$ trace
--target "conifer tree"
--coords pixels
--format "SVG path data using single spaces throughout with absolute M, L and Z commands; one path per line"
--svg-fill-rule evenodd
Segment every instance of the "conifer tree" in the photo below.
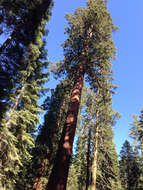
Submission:
M 82 96 L 82 101 L 81 99 L 82 104 L 80 106 L 80 116 L 78 116 L 79 120 L 76 133 L 76 137 L 77 139 L 75 143 L 76 149 L 72 156 L 72 160 L 69 172 L 67 188 L 69 190 L 72 185 L 73 187 L 75 183 L 75 189 L 79 190 L 88 189 L 91 179 L 91 163 L 92 145 L 93 141 L 92 136 L 92 131 L 93 125 L 94 125 L 92 121 L 93 117 L 93 111 L 94 107 L 92 103 L 95 97 L 93 92 L 88 88 L 84 85 Z M 73 180 L 71 180 L 71 175 L 73 178 Z M 73 176 L 73 172 L 75 173 Z
M 70 160 L 72 152 L 73 143 L 77 121 L 77 119 L 80 103 L 83 84 L 85 73 L 86 73 L 91 85 L 94 80 L 94 86 L 95 88 L 100 81 L 105 80 L 107 74 L 109 75 L 111 66 L 110 62 L 110 58 L 112 58 L 115 52 L 115 48 L 113 44 L 112 38 L 112 31 L 116 30 L 112 22 L 111 16 L 107 10 L 106 3 L 102 0 L 95 1 L 93 0 L 87 0 L 87 8 L 81 8 L 76 10 L 73 16 L 67 16 L 69 24 L 69 27 L 67 27 L 67 33 L 69 37 L 63 45 L 65 54 L 64 53 L 65 58 L 60 67 L 61 71 L 69 73 L 73 72 L 74 80 L 74 84 L 67 114 L 67 116 L 59 146 L 54 165 L 52 172 L 50 176 L 47 188 L 50 189 L 61 190 L 66 189 L 67 178 L 68 174 Z M 104 74 L 105 73 L 100 70 L 109 71 Z
M 41 110 L 37 103 L 40 96 L 40 92 L 43 92 L 42 84 L 46 83 L 48 74 L 43 72 L 43 68 L 46 67 L 47 68 L 48 63 L 46 59 L 46 52 L 44 49 L 44 42 L 42 38 L 44 34 L 45 30 L 44 30 L 46 22 L 49 18 L 50 3 L 51 1 L 46 2 L 44 1 L 38 1 L 33 3 L 29 9 L 24 13 L 26 14 L 25 18 L 29 19 L 29 22 L 23 23 L 23 25 L 19 25 L 20 31 L 17 36 L 15 33 L 14 37 L 8 44 L 5 48 L 1 57 L 3 60 L 3 64 L 5 57 L 8 61 L 8 65 L 2 64 L 4 72 L 8 74 L 10 73 L 12 77 L 13 84 L 11 90 L 7 97 L 5 96 L 2 101 L 8 101 L 9 107 L 6 109 L 7 111 L 6 117 L 3 117 L 1 124 L 1 134 L 0 132 L 1 139 L 0 143 L 1 151 L 1 168 L 0 179 L 2 188 L 11 189 L 15 188 L 15 185 L 17 185 L 18 175 L 21 171 L 23 167 L 24 163 L 28 162 L 31 157 L 29 150 L 34 144 L 33 133 L 35 129 L 36 125 L 39 120 L 37 115 Z M 12 53 L 14 58 L 11 60 Z M 7 68 L 10 68 L 10 71 L 8 72 Z M 20 54 L 20 49 L 22 50 Z
M 99 137 L 101 141 L 98 142 L 101 143 L 98 148 L 98 152 L 97 167 L 97 174 L 96 189 L 107 190 L 107 189 L 118 190 L 122 189 L 121 186 L 121 184 L 119 176 L 119 167 L 117 154 L 115 148 L 115 146 L 113 142 L 113 134 L 111 126 L 106 126 L 106 131 L 104 132 L 104 136 Z M 104 137 L 105 135 L 105 139 Z
M 71 162 L 69 170 L 68 180 L 67 183 L 67 190 L 71 190 L 75 189 L 76 190 L 80 190 L 78 180 L 79 172 L 78 174 L 79 170 L 77 168 L 78 166 L 76 157 L 73 155 L 72 154 Z
M 75 185 L 75 189 L 79 190 L 83 190 L 86 188 L 92 189 L 91 188 L 105 190 L 109 189 L 116 190 L 121 189 L 121 186 L 119 172 L 119 165 L 114 143 L 113 142 L 113 134 L 112 129 L 110 125 L 113 125 L 115 121 L 118 117 L 118 114 L 109 109 L 107 105 L 111 105 L 111 96 L 110 99 L 106 99 L 106 106 L 102 106 L 105 104 L 102 100 L 102 96 L 98 94 L 98 102 L 97 97 L 89 88 L 84 95 L 83 99 L 84 104 L 83 109 L 82 119 L 80 124 L 78 124 L 78 129 L 76 135 L 78 138 L 76 145 L 76 152 L 73 156 L 73 161 L 70 168 L 67 188 L 68 190 Z M 97 110 L 98 108 L 98 113 L 102 118 L 98 117 L 98 122 L 100 118 L 100 122 L 97 123 L 96 116 L 97 118 Z M 94 173 L 95 178 L 91 178 L 92 173 Z M 98 127 L 98 134 L 97 131 L 97 125 Z M 90 145 L 90 152 L 89 149 L 89 143 Z M 96 150 L 94 149 L 96 145 Z M 100 114 L 99 113 L 100 109 Z M 89 136 L 90 133 L 90 138 Z
M 134 144 L 138 150 L 142 152 L 142 156 L 143 154 L 143 110 L 141 110 L 141 113 L 139 117 L 135 115 L 134 115 L 133 119 L 134 119 L 132 123 L 131 122 L 132 127 L 131 130 L 130 135 L 134 140 Z
M 13 106 L 9 111 L 7 118 L 3 119 L 2 123 L 1 136 L 1 150 L 2 152 L 1 157 L 2 163 L 1 167 L 2 183 L 5 184 L 5 182 L 8 190 L 8 188 L 12 189 L 12 186 L 8 187 L 9 184 L 16 183 L 17 180 L 15 176 L 19 173 L 22 168 L 23 162 L 28 162 L 31 157 L 29 151 L 34 145 L 34 141 L 33 137 L 36 128 L 36 124 L 40 121 L 37 115 L 41 112 L 41 110 L 37 103 L 40 96 L 40 91 L 43 92 L 42 84 L 47 81 L 47 73 L 42 73 L 42 68 L 46 66 L 47 67 L 48 62 L 43 63 L 43 57 L 42 52 L 40 56 L 37 60 L 33 61 L 33 67 L 34 71 L 26 78 L 27 72 L 23 71 L 24 74 L 22 79 L 23 83 L 19 84 L 19 88 L 16 90 L 12 100 Z
M 13 93 L 14 89 L 17 85 L 21 79 L 21 74 L 19 73 L 23 70 L 28 70 L 29 68 L 27 61 L 28 57 L 34 60 L 39 53 L 39 48 L 35 45 L 37 44 L 41 46 L 40 42 L 38 35 L 39 33 L 42 38 L 42 33 L 40 34 L 40 30 L 42 32 L 42 28 L 46 20 L 49 20 L 49 17 L 51 8 L 51 0 L 45 1 L 46 0 L 26 1 L 28 0 L 22 1 L 18 1 L 14 4 L 12 0 L 8 0 L 6 1 L 2 1 L 1 4 L 3 16 L 4 18 L 2 24 L 4 25 L 6 21 L 6 28 L 10 29 L 11 34 L 3 44 L 1 47 L 1 51 L 0 62 L 1 62 L 0 69 L 1 76 L 0 85 L 1 94 L 0 101 L 0 112 L 2 116 L 0 119 L 5 118 L 5 112 L 2 110 L 8 110 L 11 103 L 10 99 Z
M 119 116 L 119 114 L 113 111 L 111 107 L 112 101 L 112 97 L 110 92 L 109 91 L 101 92 L 103 90 L 99 88 L 96 97 L 96 111 L 95 115 L 96 119 L 95 123 L 94 142 L 93 160 L 92 163 L 92 178 L 91 189 L 95 190 L 96 189 L 120 189 L 119 170 L 118 165 L 118 161 L 115 149 L 115 146 L 113 142 L 113 136 L 112 127 L 111 127 Z M 106 85 L 110 85 L 105 83 L 105 88 L 107 88 Z
M 121 182 L 124 189 L 131 190 L 137 190 L 138 188 L 138 180 L 140 175 L 140 171 L 138 163 L 136 159 L 136 157 L 130 144 L 127 139 L 123 145 L 122 149 L 120 153 L 120 168 Z
M 40 166 L 38 169 L 36 166 L 36 176 L 34 176 L 34 182 L 33 189 L 37 190 L 42 188 L 43 189 L 44 189 L 46 184 L 47 184 L 49 174 L 51 170 L 57 149 L 59 140 L 61 136 L 61 134 L 63 127 L 63 123 L 65 122 L 65 118 L 66 116 L 68 103 L 70 96 L 73 83 L 72 79 L 66 78 L 66 79 L 60 82 L 60 83 L 52 93 L 52 94 L 51 98 L 47 98 L 44 104 L 45 109 L 47 112 L 45 115 L 44 120 L 44 124 L 40 127 L 40 131 L 38 136 L 37 137 L 36 142 L 36 146 L 34 152 L 34 165 Z
M 140 171 L 140 175 L 138 179 L 138 184 L 137 189 L 139 189 L 139 190 L 143 188 L 143 161 L 142 163 L 143 155 L 143 140 L 142 136 L 143 132 L 143 110 L 141 110 L 141 112 L 140 116 L 134 115 L 133 118 L 133 122 L 131 124 L 130 136 L 133 140 L 134 151 L 136 155 L 135 154 L 137 162 L 139 166 Z
M 91 184 L 90 188 L 93 189 L 121 189 L 119 175 L 118 159 L 116 154 L 114 142 L 113 144 L 113 137 L 112 126 L 117 118 L 119 117 L 118 113 L 114 112 L 111 107 L 112 99 L 112 98 L 109 92 L 105 94 L 106 93 L 101 93 L 100 88 L 99 88 L 95 97 L 95 101 L 93 97 L 94 102 L 93 100 L 94 108 L 94 112 L 92 113 L 94 116 L 94 123 L 92 126 L 92 145 L 91 164 L 92 162 L 91 171 Z
M 20 47 L 17 46 L 17 49 L 11 48 L 11 54 L 10 56 L 10 51 L 4 51 L 8 43 L 5 42 L 1 45 L 0 50 L 0 59 L 1 63 L 0 68 L 0 113 L 1 117 L 0 120 L 3 118 L 7 108 L 7 106 L 9 102 L 9 95 L 13 87 L 13 84 L 12 79 L 14 79 L 15 74 L 14 69 L 17 70 L 16 64 L 15 63 L 18 58 L 18 56 L 21 57 L 21 55 L 22 51 Z M 0 34 L 3 34 L 3 38 L 11 33 L 16 25 L 21 20 L 27 9 L 26 6 L 26 1 L 21 1 L 21 0 L 14 2 L 11 0 L 2 0 L 0 3 L 1 16 L 0 17 L 0 30 L 1 30 Z M 11 41 L 11 37 L 10 35 L 6 41 L 10 43 Z M 17 55 L 13 52 L 16 50 L 17 51 Z M 13 43 L 13 48 L 15 45 L 13 41 Z M 18 51 L 19 49 L 19 53 Z

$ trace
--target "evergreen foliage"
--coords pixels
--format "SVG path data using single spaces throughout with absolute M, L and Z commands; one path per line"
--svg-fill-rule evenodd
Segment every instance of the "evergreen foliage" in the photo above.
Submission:
M 5 28 L 11 31 L 11 33 L 4 43 L 1 45 L 0 52 L 0 63 L 1 61 L 0 70 L 0 90 L 1 94 L 0 99 L 0 109 L 3 117 L 0 118 L 1 119 L 6 116 L 3 110 L 8 110 L 11 105 L 10 99 L 15 89 L 19 84 L 21 80 L 21 71 L 27 72 L 26 69 L 30 70 L 28 73 L 32 71 L 28 63 L 28 59 L 34 61 L 38 58 L 40 53 L 39 49 L 42 45 L 42 36 L 44 32 L 44 28 L 45 24 L 49 19 L 51 3 L 51 0 L 45 1 L 40 0 L 32 1 L 34 0 L 28 1 L 18 1 L 15 3 L 13 3 L 13 0 L 1 1 L 2 15 L 4 19 L 1 24 L 4 25 L 6 21 L 6 26 Z
M 77 138 L 76 145 L 76 151 L 77 152 L 73 153 L 72 161 L 69 173 L 67 189 L 71 189 L 75 183 L 75 189 L 79 190 L 87 189 L 91 189 L 92 177 L 92 172 L 96 172 L 92 170 L 95 147 L 95 143 L 98 137 L 98 143 L 96 148 L 98 149 L 97 154 L 97 163 L 96 168 L 97 172 L 96 183 L 96 189 L 107 190 L 107 189 L 118 190 L 122 189 L 121 186 L 119 171 L 119 166 L 117 154 L 115 150 L 115 146 L 113 142 L 113 134 L 111 126 L 115 122 L 115 118 L 117 118 L 118 114 L 108 110 L 106 105 L 106 118 L 102 119 L 98 124 L 99 129 L 98 136 L 95 136 L 97 128 L 96 118 L 97 108 L 100 109 L 100 114 L 105 116 L 105 111 L 102 106 L 101 106 L 103 102 L 99 101 L 99 94 L 98 97 L 98 103 L 95 93 L 88 88 L 85 89 L 84 90 L 82 100 L 83 100 L 82 109 L 81 113 L 83 113 L 82 117 L 81 122 L 78 126 L 78 129 L 76 133 Z M 108 114 L 108 122 L 107 119 L 107 112 Z
M 111 62 L 109 61 L 113 58 L 116 51 L 112 38 L 112 32 L 116 30 L 116 28 L 113 23 L 105 2 L 101 0 L 93 1 L 95 0 L 87 0 L 87 8 L 80 8 L 76 10 L 72 16 L 68 15 L 67 16 L 69 26 L 66 28 L 66 32 L 69 36 L 63 45 L 64 51 L 64 57 L 63 61 L 58 64 L 58 69 L 57 73 L 61 74 L 62 73 L 67 74 L 74 77 L 74 84 L 71 97 L 69 104 L 67 117 L 64 126 L 60 142 L 53 169 L 49 179 L 47 189 L 59 189 L 61 190 L 66 188 L 67 177 L 68 173 L 70 160 L 72 152 L 73 143 L 77 121 L 83 85 L 84 77 L 86 73 L 87 77 L 87 80 L 94 89 L 96 91 L 98 87 L 102 88 L 104 92 L 112 91 L 113 87 L 110 81 L 112 80 Z M 60 174 L 61 169 L 62 173 Z
M 51 1 L 29 1 L 18 2 L 20 7 L 22 3 L 23 12 L 16 11 L 18 4 L 9 7 L 8 1 L 1 4 L 6 8 L 4 10 L 8 11 L 13 16 L 20 19 L 16 25 L 13 24 L 13 36 L 10 36 L 2 46 L 1 50 L 1 68 L 0 66 L 2 80 L 0 86 L 2 94 L 0 102 L 2 105 L 2 116 L 0 126 L 0 146 L 1 152 L 0 157 L 1 161 L 0 166 L 0 183 L 1 189 L 9 189 L 11 190 L 23 185 L 26 189 L 25 180 L 26 173 L 23 177 L 24 166 L 27 165 L 31 158 L 31 150 L 34 145 L 34 133 L 39 119 L 38 114 L 42 111 L 37 102 L 44 91 L 43 85 L 48 79 L 48 73 L 42 70 L 48 66 L 47 55 L 45 48 L 45 43 L 42 37 L 44 36 L 46 23 L 49 19 Z M 7 85 L 7 81 L 11 83 Z M 18 16 L 21 12 L 21 17 Z M 8 16 L 7 21 L 8 23 L 9 18 Z
M 112 104 L 112 97 L 110 93 L 111 92 L 101 93 L 100 90 L 98 95 L 97 93 L 96 104 L 96 109 L 98 113 L 96 120 L 96 124 L 95 133 L 98 129 L 98 136 L 93 137 L 96 138 L 95 141 L 98 140 L 97 149 L 97 189 L 121 189 L 121 186 L 119 176 L 119 168 L 117 154 L 115 150 L 115 146 L 113 140 L 113 134 L 112 127 L 117 119 L 120 117 L 119 113 L 113 111 L 111 106 Z
M 125 141 L 120 154 L 120 159 L 119 163 L 113 140 L 113 134 L 112 127 L 119 116 L 112 108 L 112 95 L 116 86 L 112 84 L 113 79 L 112 75 L 111 60 L 115 58 L 116 50 L 112 37 L 112 33 L 118 28 L 114 26 L 111 16 L 107 8 L 107 0 L 87 0 L 87 6 L 76 9 L 72 16 L 67 14 L 68 27 L 66 27 L 66 32 L 67 38 L 62 45 L 64 52 L 64 56 L 63 60 L 58 62 L 52 70 L 57 80 L 61 76 L 65 78 L 59 82 L 56 88 L 51 90 L 51 96 L 48 96 L 42 106 L 38 104 L 38 100 L 46 94 L 47 90 L 44 85 L 49 79 L 49 63 L 47 58 L 46 41 L 46 37 L 48 32 L 45 27 L 50 18 L 53 4 L 53 0 L 0 0 L 0 35 L 7 39 L 0 45 L 0 158 L 0 190 L 42 190 L 46 189 L 51 190 L 126 190 L 143 190 L 143 109 L 140 116 L 134 116 L 130 135 L 134 141 L 134 150 L 128 141 Z M 44 122 L 40 124 L 39 114 L 45 110 Z M 83 85 L 88 83 L 88 88 Z
M 143 110 L 141 110 L 141 112 L 140 116 L 134 115 L 133 118 L 133 122 L 131 124 L 130 136 L 133 140 L 133 147 L 134 145 L 136 159 L 139 166 L 140 171 L 140 175 L 138 179 L 138 184 L 137 189 L 139 189 L 139 190 L 143 188 L 143 161 L 142 163 L 143 159 L 143 137 L 142 139 L 143 131 Z
M 120 153 L 120 168 L 121 182 L 124 189 L 131 190 L 137 190 L 138 188 L 138 181 L 140 174 L 140 170 L 139 165 L 137 161 L 136 156 L 129 142 L 128 143 L 127 139 L 123 145 L 122 149 Z
M 44 123 L 40 128 L 39 134 L 36 139 L 36 143 L 34 151 L 34 163 L 33 168 L 35 168 L 37 174 L 35 178 L 34 179 L 34 186 L 36 186 L 35 189 L 38 188 L 39 184 L 43 181 L 44 181 L 43 185 L 43 189 L 45 184 L 47 184 L 49 173 L 50 173 L 58 146 L 58 145 L 65 120 L 67 109 L 68 104 L 71 93 L 71 88 L 72 90 L 73 83 L 72 79 L 66 78 L 65 80 L 61 81 L 59 85 L 57 85 L 56 89 L 51 91 L 53 92 L 52 93 L 51 98 L 47 97 L 44 104 L 44 108 L 47 112 L 45 115 L 44 119 Z M 45 168 L 42 168 L 41 162 L 42 163 L 44 162 L 43 161 L 47 163 Z M 42 169 L 42 175 L 41 173 L 40 175 L 41 171 Z M 35 172 L 32 173 L 35 175 Z
M 134 115 L 133 119 L 134 119 L 132 123 L 131 124 L 132 126 L 130 135 L 134 140 L 134 144 L 139 151 L 143 153 L 143 110 L 141 110 L 141 113 L 139 117 L 136 115 Z

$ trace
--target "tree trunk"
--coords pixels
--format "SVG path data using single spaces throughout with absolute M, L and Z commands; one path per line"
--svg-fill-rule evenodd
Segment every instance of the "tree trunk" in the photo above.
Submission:
M 10 120 L 13 113 L 13 110 L 14 112 L 17 108 L 22 97 L 22 93 L 25 91 L 26 87 L 26 85 L 22 85 L 24 86 L 22 87 L 20 92 L 17 97 L 15 102 L 12 108 L 10 109 L 7 121 L 6 122 L 6 127 L 10 127 L 11 123 L 11 121 Z
M 44 177 L 44 175 L 42 175 L 46 172 L 44 172 L 47 165 L 50 159 L 48 154 L 46 158 L 45 156 L 45 158 L 41 164 L 41 166 L 38 170 L 36 177 L 34 179 L 34 184 L 32 189 L 35 190 L 43 190 L 43 187 L 44 189 L 46 185 L 43 181 L 42 183 L 42 177 Z
M 88 137 L 88 141 L 87 154 L 87 168 L 86 181 L 86 190 L 88 190 L 89 185 L 90 173 L 90 155 L 91 141 L 91 127 L 89 130 Z
M 18 31 L 16 30 L 15 29 L 12 33 L 6 40 L 2 45 L 0 48 L 0 55 L 8 45 L 10 42 L 15 36 Z
M 66 186 L 68 174 L 69 167 L 71 155 L 72 155 L 72 150 L 75 133 L 77 121 L 78 113 L 80 104 L 81 96 L 83 85 L 85 69 L 85 63 L 83 62 L 78 64 L 80 65 L 79 66 L 77 71 L 75 75 L 75 80 L 73 89 L 71 97 L 68 108 L 66 121 L 64 126 L 62 136 L 60 141 L 59 146 L 56 157 L 54 166 L 52 170 L 52 172 L 49 178 L 49 181 L 47 187 L 48 190 L 66 190 Z
M 95 137 L 94 148 L 93 160 L 92 165 L 92 179 L 91 186 L 91 190 L 95 190 L 97 189 L 96 187 L 97 173 L 97 161 L 98 147 L 99 130 L 99 123 L 98 119 L 99 115 L 99 111 L 97 111 L 96 116 L 96 125 L 95 123 L 96 129 Z
M 45 184 L 42 182 L 42 178 L 45 177 L 45 169 L 46 169 L 48 162 L 50 166 L 50 162 L 53 158 L 52 153 L 53 149 L 52 151 L 53 148 L 51 147 L 52 148 L 49 152 L 45 157 L 40 165 L 40 166 L 37 171 L 36 177 L 34 177 L 34 179 L 33 190 L 43 190 L 45 188 Z M 65 112 L 65 102 L 66 104 L 65 98 L 61 104 L 61 107 L 59 112 L 60 116 L 60 118 L 62 117 L 62 113 Z M 58 134 L 55 134 L 55 131 L 52 135 L 51 140 L 51 146 L 53 146 L 54 142 L 52 142 L 53 138 Z M 61 119 L 58 121 L 57 122 L 57 127 L 60 127 Z M 48 134 L 45 134 L 47 138 L 50 138 L 46 135 Z

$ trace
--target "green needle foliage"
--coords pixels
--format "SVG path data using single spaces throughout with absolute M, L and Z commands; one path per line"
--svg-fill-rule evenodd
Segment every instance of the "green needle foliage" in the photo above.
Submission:
M 76 9 L 74 14 L 71 16 L 67 14 L 66 17 L 70 26 L 66 27 L 66 32 L 69 36 L 63 45 L 64 50 L 65 54 L 64 60 L 58 64 L 59 70 L 57 71 L 62 73 L 69 72 L 74 73 L 74 69 L 78 67 L 78 63 L 83 60 L 87 61 L 86 62 L 86 67 L 85 71 L 87 75 L 87 79 L 91 85 L 94 81 L 97 87 L 99 83 L 104 80 L 106 75 L 106 80 L 109 80 L 112 73 L 111 68 L 111 64 L 110 59 L 115 57 L 116 49 L 112 39 L 112 32 L 118 29 L 113 25 L 112 19 L 105 3 L 103 0 L 87 0 L 87 8 L 80 8 Z M 86 58 L 81 55 L 85 54 Z
M 44 28 L 45 24 L 49 19 L 51 7 L 51 0 L 45 1 L 40 0 L 32 1 L 34 0 L 28 1 L 16 1 L 16 3 L 10 0 L 5 1 L 1 1 L 0 5 L 2 10 L 2 16 L 5 18 L 1 24 L 7 24 L 5 28 L 9 30 L 9 26 L 11 32 L 5 42 L 1 45 L 0 50 L 0 63 L 1 61 L 0 70 L 0 96 L 0 112 L 2 116 L 0 119 L 4 118 L 5 114 L 4 110 L 8 110 L 11 106 L 11 102 L 10 100 L 15 88 L 19 83 L 21 80 L 21 71 L 26 71 L 28 66 L 28 61 L 29 57 L 33 61 L 38 58 L 40 53 L 39 49 L 42 45 L 42 36 L 44 32 Z M 9 20 L 11 21 L 9 24 Z
M 95 147 L 95 143 L 98 137 L 97 152 L 97 162 L 96 168 L 97 172 L 96 176 L 96 189 L 100 190 L 122 190 L 121 185 L 119 171 L 119 166 L 118 159 L 113 140 L 113 134 L 111 125 L 113 125 L 115 121 L 119 116 L 119 114 L 115 112 L 108 106 L 112 103 L 108 101 L 112 99 L 106 100 L 106 106 L 103 106 L 105 102 L 100 101 L 103 97 L 98 95 L 98 100 L 95 93 L 88 88 L 85 88 L 83 94 L 82 99 L 84 103 L 82 105 L 82 110 L 81 112 L 82 116 L 80 124 L 78 124 L 78 129 L 76 133 L 76 140 L 75 144 L 76 148 L 76 152 L 73 152 L 72 162 L 70 168 L 68 180 L 67 189 L 69 190 L 73 188 L 78 190 L 91 189 L 92 177 L 92 167 L 94 156 Z M 98 121 L 98 125 L 97 127 L 96 119 L 97 109 L 100 110 L 101 119 L 99 116 Z M 95 136 L 97 130 L 98 126 L 98 136 Z
M 38 183 L 42 183 L 43 182 L 46 186 L 48 179 L 48 177 L 50 173 L 56 153 L 61 135 L 67 112 L 67 109 L 73 83 L 72 79 L 66 78 L 65 80 L 61 81 L 59 85 L 57 85 L 56 89 L 51 91 L 53 92 L 52 93 L 51 98 L 47 97 L 44 104 L 44 108 L 47 112 L 44 117 L 44 121 L 43 125 L 40 126 L 40 130 L 38 135 L 36 139 L 36 143 L 34 151 L 33 162 L 33 167 L 35 171 L 34 173 L 33 171 L 34 177 L 34 184 Z M 45 166 L 40 165 L 42 164 L 45 160 L 46 164 Z M 42 170 L 42 174 L 40 174 L 41 172 Z M 36 177 L 35 175 L 36 172 Z
M 138 182 L 140 174 L 139 162 L 138 164 L 137 160 L 136 155 L 131 146 L 129 142 L 128 143 L 127 139 L 123 145 L 122 149 L 120 153 L 120 170 L 121 182 L 124 189 L 131 190 L 137 190 L 138 188 Z
M 134 115 L 133 118 L 133 122 L 131 124 L 130 136 L 133 140 L 133 145 L 135 150 L 136 156 L 137 161 L 140 169 L 140 176 L 138 180 L 138 184 L 137 189 L 139 189 L 139 190 L 143 188 L 143 161 L 142 163 L 143 159 L 143 110 L 141 110 L 141 112 L 140 116 Z
M 135 115 L 134 115 L 133 119 L 134 119 L 132 123 L 131 124 L 132 128 L 131 129 L 130 135 L 134 140 L 134 144 L 137 149 L 141 152 L 143 153 L 143 110 L 141 110 L 141 113 L 139 117 Z
M 67 185 L 67 190 L 122 190 L 121 183 L 124 189 L 135 190 L 141 190 L 143 178 L 142 168 L 143 132 L 142 128 L 143 122 L 143 110 L 141 116 L 134 121 L 132 126 L 131 135 L 135 141 L 136 152 L 133 152 L 128 142 L 125 143 L 121 154 L 120 164 L 121 180 L 119 176 L 119 167 L 117 155 L 114 144 L 112 127 L 119 116 L 120 115 L 112 110 L 112 95 L 116 86 L 112 84 L 113 77 L 112 76 L 111 59 L 115 59 L 116 50 L 112 37 L 112 33 L 117 29 L 114 25 L 110 14 L 107 8 L 107 0 L 87 0 L 87 7 L 76 9 L 72 16 L 67 14 L 68 27 L 66 27 L 67 38 L 63 45 L 64 55 L 63 61 L 56 63 L 56 67 L 52 71 L 56 77 L 63 76 L 65 77 L 51 93 L 51 97 L 47 97 L 42 107 L 38 105 L 38 100 L 45 94 L 47 90 L 43 85 L 49 80 L 49 63 L 47 59 L 46 40 L 47 31 L 45 27 L 51 15 L 51 9 L 53 4 L 53 0 L 0 0 L 0 35 L 5 35 L 6 39 L 0 47 L 0 153 L 0 190 L 43 190 L 48 188 L 48 190 L 65 190 Z M 44 117 L 44 121 L 37 130 L 40 121 L 39 115 L 43 110 L 47 112 Z M 84 82 L 87 82 L 89 88 L 84 86 Z
M 118 159 L 113 140 L 113 134 L 112 127 L 117 119 L 120 117 L 119 113 L 113 111 L 112 106 L 111 108 L 112 102 L 112 97 L 110 92 L 106 92 L 106 94 L 99 91 L 99 96 L 97 93 L 96 104 L 96 108 L 98 112 L 98 116 L 96 119 L 96 123 L 95 134 L 98 129 L 98 136 L 93 137 L 98 139 L 94 139 L 95 141 L 98 140 L 97 148 L 94 144 L 94 149 L 96 148 L 97 150 L 97 189 L 108 189 L 117 190 L 121 189 L 121 187 L 119 175 L 119 168 Z
M 82 8 L 76 9 L 73 16 L 67 15 L 68 25 L 69 25 L 66 29 L 66 34 L 69 36 L 63 45 L 64 51 L 64 59 L 57 64 L 58 68 L 57 73 L 60 74 L 66 74 L 74 77 L 74 84 L 68 110 L 67 118 L 65 123 L 64 128 L 62 135 L 61 140 L 53 169 L 49 179 L 50 179 L 47 188 L 52 189 L 65 189 L 66 184 L 69 165 L 73 143 L 79 109 L 84 76 L 85 76 L 90 85 L 96 92 L 99 86 L 104 92 L 113 90 L 113 86 L 111 83 L 112 77 L 111 62 L 111 58 L 114 58 L 116 51 L 112 38 L 112 32 L 116 30 L 116 28 L 113 23 L 110 14 L 107 9 L 106 3 L 102 0 L 87 0 L 87 8 Z M 60 171 L 63 166 L 64 168 L 60 176 Z
M 39 117 L 37 115 L 41 112 L 41 108 L 38 106 L 37 102 L 40 97 L 45 90 L 42 86 L 48 79 L 48 73 L 43 70 L 48 67 L 47 54 L 45 48 L 45 43 L 42 37 L 44 36 L 45 32 L 45 23 L 49 20 L 50 10 L 50 5 L 51 1 L 47 1 L 47 3 L 44 1 L 30 1 L 25 5 L 26 9 L 23 17 L 21 17 L 20 23 L 15 26 L 19 28 L 13 28 L 14 35 L 4 48 L 1 55 L 2 62 L 1 66 L 2 74 L 4 80 L 8 74 L 11 85 L 9 89 L 4 89 L 6 95 L 2 96 L 1 102 L 6 104 L 1 123 L 0 124 L 0 146 L 1 152 L 0 161 L 0 183 L 1 189 L 9 189 L 11 190 L 16 188 L 19 189 L 19 178 L 21 181 L 22 178 L 24 166 L 30 161 L 31 157 L 31 150 L 34 145 L 34 134 L 36 126 L 39 121 Z M 26 188 L 24 180 L 20 186 L 24 185 L 25 189 Z M 3 80 L 1 87 L 3 85 Z M 30 20 L 27 22 L 25 21 Z

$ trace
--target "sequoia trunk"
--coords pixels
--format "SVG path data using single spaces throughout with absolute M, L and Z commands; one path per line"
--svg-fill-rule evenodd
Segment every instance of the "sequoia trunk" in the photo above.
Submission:
M 83 62 L 78 64 L 78 68 L 75 75 L 75 80 L 71 97 L 67 113 L 66 121 L 63 129 L 62 136 L 60 141 L 59 146 L 56 157 L 54 166 L 51 174 L 49 178 L 49 181 L 47 187 L 48 190 L 66 190 L 66 186 L 68 174 L 69 167 L 71 155 L 72 155 L 72 150 L 75 133 L 77 121 L 78 113 L 80 104 L 81 96 L 83 85 L 85 69 L 85 63 Z

